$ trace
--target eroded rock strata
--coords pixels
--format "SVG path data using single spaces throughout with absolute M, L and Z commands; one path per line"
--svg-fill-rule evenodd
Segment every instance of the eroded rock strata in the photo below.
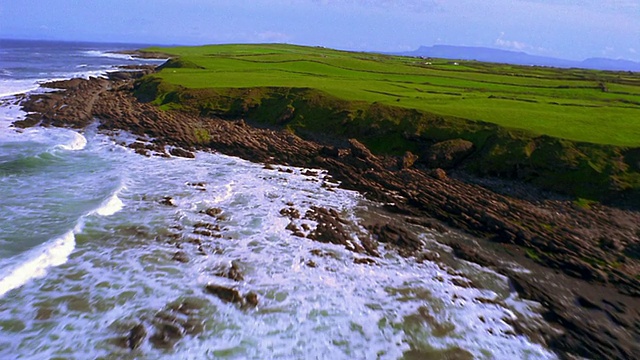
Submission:
M 433 219 L 481 238 L 480 244 L 459 239 L 449 243 L 457 257 L 491 267 L 510 278 L 514 288 L 522 297 L 540 302 L 544 306 L 544 318 L 562 330 L 556 332 L 516 325 L 517 330 L 545 343 L 564 357 L 570 354 L 596 358 L 626 359 L 640 352 L 640 212 L 597 205 L 582 206 L 573 202 L 537 196 L 510 196 L 508 191 L 495 191 L 450 174 L 441 168 L 415 168 L 415 158 L 410 153 L 400 158 L 376 156 L 355 139 L 330 144 L 305 140 L 287 131 L 252 126 L 243 120 L 225 120 L 162 110 L 150 104 L 139 102 L 132 94 L 136 79 L 150 71 L 112 73 L 109 79 L 69 80 L 46 85 L 62 91 L 32 96 L 23 103 L 24 109 L 32 114 L 14 124 L 19 127 L 39 125 L 83 128 L 97 118 L 103 130 L 124 129 L 153 140 L 151 145 L 138 146 L 136 152 L 147 155 L 192 157 L 194 150 L 211 150 L 266 164 L 282 164 L 326 169 L 343 187 L 360 191 L 369 198 L 386 204 L 387 210 L 405 216 L 408 223 L 424 223 L 430 227 L 441 228 Z M 409 235 L 386 224 L 371 224 L 369 229 L 379 237 L 399 247 L 408 256 L 419 255 L 419 248 Z M 314 237 L 323 241 L 342 243 L 370 256 L 377 256 L 372 247 L 350 244 L 341 234 L 341 219 L 325 210 L 316 210 L 311 216 L 326 218 L 323 224 L 333 224 L 337 235 L 331 238 Z M 508 264 L 514 260 L 531 269 L 531 274 L 515 273 Z M 137 336 L 131 335 L 129 347 L 137 346 Z M 450 164 L 433 154 L 442 167 Z

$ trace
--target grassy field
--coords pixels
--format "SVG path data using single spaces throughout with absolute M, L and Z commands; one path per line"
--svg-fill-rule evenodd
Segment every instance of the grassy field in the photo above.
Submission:
M 174 56 L 159 71 L 140 80 L 135 91 L 140 100 L 152 102 L 166 110 L 180 110 L 207 116 L 235 119 L 241 118 L 286 128 L 302 136 L 320 133 L 338 138 L 357 138 L 375 152 L 396 155 L 412 151 L 426 167 L 435 164 L 430 158 L 431 150 L 444 141 L 473 143 L 473 152 L 460 166 L 476 174 L 518 179 L 548 189 L 580 198 L 630 203 L 640 208 L 640 73 L 610 72 L 575 69 L 559 69 L 405 57 L 339 51 L 323 48 L 273 44 L 269 45 L 223 45 L 196 47 L 150 48 L 145 51 L 160 52 Z
M 528 67 L 461 61 L 455 65 L 453 61 L 389 56 L 367 53 L 344 52 L 328 49 L 274 44 L 270 45 L 223 45 L 196 47 L 152 48 L 147 50 L 158 51 L 181 57 L 181 67 L 166 68 L 158 76 L 169 83 L 197 89 L 208 88 L 243 88 L 266 87 L 313 88 L 344 100 L 354 100 L 419 110 L 441 115 L 488 122 L 511 128 L 528 130 L 538 134 L 585 142 L 623 146 L 640 146 L 640 73 L 608 72 L 574 69 L 565 70 L 539 67 Z

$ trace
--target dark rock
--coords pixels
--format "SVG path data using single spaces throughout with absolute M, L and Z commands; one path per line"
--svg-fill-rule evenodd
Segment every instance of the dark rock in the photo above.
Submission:
M 430 251 L 426 250 L 428 251 L 423 251 L 417 254 L 416 257 L 416 261 L 420 262 L 421 263 L 425 261 L 435 262 L 439 260 L 440 259 L 440 255 L 436 252 Z
M 205 288 L 207 292 L 216 296 L 222 300 L 226 302 L 235 303 L 242 303 L 243 299 L 238 291 L 234 289 L 212 284 L 208 284 Z
M 35 320 L 49 320 L 52 316 L 54 314 L 54 310 L 52 308 L 44 307 L 39 307 L 35 317 Z
M 347 222 L 340 218 L 339 214 L 335 210 L 317 207 L 313 207 L 306 213 L 305 217 L 311 220 L 317 221 L 318 225 L 307 236 L 307 238 L 324 243 L 332 243 L 338 245 L 342 245 L 350 251 L 359 252 L 363 252 L 364 248 L 353 240 L 349 232 L 344 226 Z
M 365 159 L 371 159 L 375 158 L 374 156 L 368 149 L 365 145 L 361 143 L 357 140 L 352 138 L 348 140 L 350 146 L 351 154 L 356 157 L 358 158 Z
M 240 267 L 236 261 L 232 261 L 230 266 L 227 268 L 218 270 L 216 273 L 217 276 L 224 277 L 228 278 L 235 281 L 242 281 L 244 280 L 244 276 Z
M 198 223 L 194 224 L 194 228 L 197 229 L 203 228 L 212 231 L 220 231 L 221 229 L 219 225 L 215 224 L 208 223 L 204 222 L 196 222 Z
M 337 148 L 333 147 L 330 147 L 324 146 L 320 149 L 319 153 L 321 156 L 328 157 L 338 157 L 339 155 L 339 151 Z
M 210 208 L 200 212 L 206 214 L 212 217 L 216 217 L 222 213 L 222 209 L 218 208 Z
M 355 258 L 354 260 L 354 264 L 361 264 L 372 265 L 376 264 L 375 260 L 374 260 L 370 258 Z
M 136 153 L 143 156 L 150 157 L 151 155 L 149 151 L 145 149 L 136 149 L 135 152 Z
M 177 251 L 179 252 L 176 252 L 172 258 L 172 259 L 182 263 L 187 263 L 189 262 L 189 258 L 187 254 L 186 253 L 182 251 Z
M 414 154 L 409 151 L 407 151 L 400 160 L 400 165 L 401 169 L 407 169 L 413 167 L 413 166 L 418 159 L 418 156 Z
M 147 333 L 145 326 L 141 322 L 132 328 L 127 338 L 127 346 L 132 350 L 137 349 L 142 343 L 146 339 Z
M 369 227 L 369 229 L 379 242 L 392 244 L 401 248 L 402 249 L 409 249 L 413 251 L 420 249 L 422 246 L 422 242 L 413 235 L 404 229 L 403 229 L 391 224 L 376 224 Z
M 440 142 L 435 144 L 429 148 L 425 155 L 425 160 L 429 167 L 436 168 L 450 169 L 455 167 L 466 158 L 474 151 L 474 144 L 469 141 L 461 139 L 453 139 Z
M 280 214 L 283 216 L 284 216 L 288 217 L 292 219 L 296 219 L 300 218 L 300 211 L 292 207 L 289 208 L 284 208 L 280 210 Z
M 410 217 L 405 219 L 405 221 L 411 224 L 418 225 L 429 229 L 434 230 L 440 233 L 444 233 L 448 232 L 448 231 L 445 226 L 444 226 L 436 220 L 432 219 L 418 218 L 412 218 Z
M 195 154 L 194 153 L 178 147 L 174 147 L 168 152 L 173 156 L 187 158 L 195 158 Z
M 250 292 L 245 295 L 245 307 L 257 307 L 257 306 L 259 302 L 258 296 L 257 294 L 253 292 Z
M 175 202 L 173 198 L 168 196 L 165 196 L 160 202 L 160 204 L 168 206 L 176 206 Z
M 448 177 L 446 171 L 440 168 L 435 168 L 437 169 L 433 169 L 427 172 L 428 175 L 438 180 L 443 180 L 441 181 L 447 180 Z
M 473 288 L 475 287 L 472 282 L 468 279 L 458 278 L 453 278 L 451 281 L 453 284 L 459 287 L 466 288 Z

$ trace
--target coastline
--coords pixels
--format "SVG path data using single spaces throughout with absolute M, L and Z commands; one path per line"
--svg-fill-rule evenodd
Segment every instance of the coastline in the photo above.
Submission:
M 67 126 L 83 129 L 95 118 L 100 119 L 102 130 L 122 129 L 155 138 L 153 146 L 132 144 L 141 155 L 165 154 L 164 145 L 176 146 L 171 155 L 190 157 L 194 149 L 211 150 L 240 157 L 255 162 L 324 168 L 346 188 L 360 191 L 370 199 L 387 204 L 388 211 L 404 215 L 408 221 L 418 221 L 428 226 L 438 227 L 438 221 L 486 240 L 475 244 L 463 242 L 449 244 L 457 257 L 489 267 L 510 278 L 515 288 L 522 297 L 540 302 L 545 308 L 545 319 L 565 330 L 562 334 L 515 326 L 520 331 L 543 342 L 563 356 L 576 355 L 600 358 L 627 358 L 640 351 L 638 347 L 640 315 L 640 285 L 637 276 L 639 264 L 637 234 L 640 216 L 637 212 L 596 205 L 587 210 L 568 201 L 540 199 L 527 200 L 500 194 L 451 175 L 440 169 L 416 169 L 410 158 L 374 156 L 361 142 L 350 140 L 342 147 L 305 140 L 284 130 L 268 129 L 241 121 L 198 117 L 182 113 L 162 111 L 152 105 L 138 102 L 132 95 L 136 79 L 152 70 L 148 69 L 140 73 L 122 72 L 110 73 L 109 79 L 69 80 L 46 85 L 66 91 L 33 96 L 23 103 L 24 110 L 33 113 L 15 126 Z M 507 262 L 516 262 L 532 271 L 529 276 L 512 270 Z M 624 252 L 629 249 L 637 251 L 629 256 Z M 411 256 L 416 250 L 405 246 Z M 550 285 L 557 290 L 550 293 Z

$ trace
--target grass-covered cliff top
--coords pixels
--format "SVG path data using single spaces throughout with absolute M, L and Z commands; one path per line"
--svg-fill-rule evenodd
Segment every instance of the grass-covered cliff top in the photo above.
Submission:
M 284 127 L 301 135 L 315 133 L 343 138 L 356 137 L 377 153 L 400 154 L 411 150 L 423 165 L 435 167 L 462 167 L 477 174 L 515 178 L 552 190 L 583 198 L 618 201 L 640 206 L 640 73 L 516 66 L 500 64 L 391 56 L 376 54 L 338 51 L 324 48 L 272 44 L 268 45 L 222 45 L 195 47 L 151 48 L 145 51 L 166 53 L 173 57 L 160 71 L 145 78 L 137 84 L 136 93 L 141 100 L 152 101 L 162 108 L 225 118 L 242 118 Z M 207 131 L 195 128 L 200 143 L 207 144 Z
M 324 48 L 275 44 L 271 45 L 225 45 L 150 49 L 181 57 L 181 61 L 158 75 L 170 83 L 192 88 L 233 88 L 268 87 L 314 88 L 344 100 L 359 100 L 384 104 L 473 120 L 480 120 L 512 128 L 531 130 L 536 133 L 578 141 L 625 146 L 640 146 L 640 74 L 634 73 L 516 66 L 464 61 L 457 62 L 445 60 L 390 56 L 368 53 L 343 52 Z

